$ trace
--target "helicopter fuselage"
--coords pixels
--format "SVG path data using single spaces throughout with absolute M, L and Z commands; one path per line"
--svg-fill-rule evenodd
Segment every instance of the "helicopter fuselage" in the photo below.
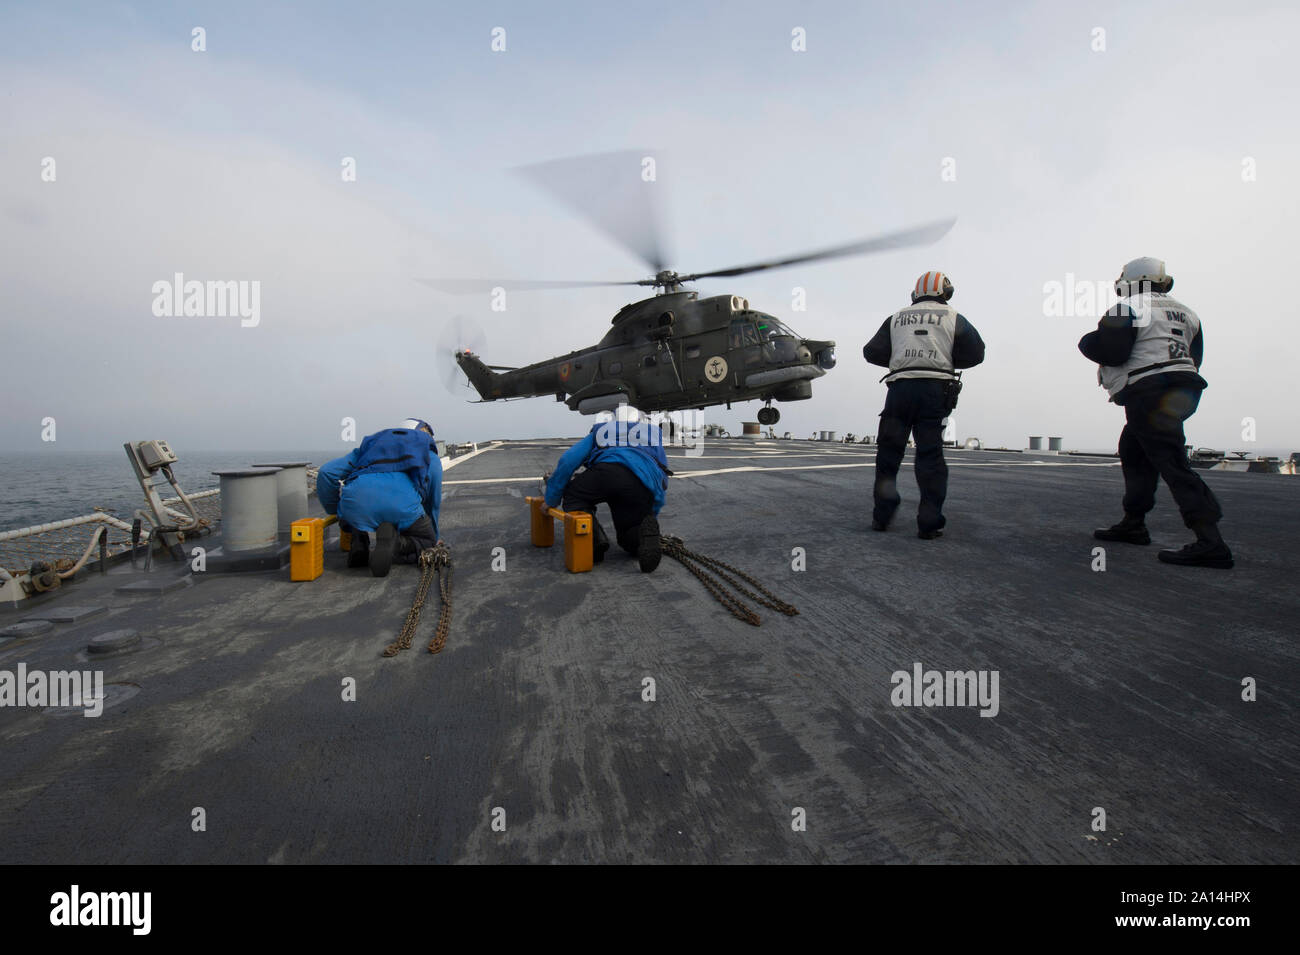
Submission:
M 694 291 L 674 291 L 624 306 L 612 319 L 612 327 L 597 345 L 520 368 L 496 371 L 470 352 L 459 352 L 456 359 L 484 401 L 553 395 L 574 410 L 589 414 L 625 402 L 645 412 L 698 408 L 749 400 L 792 401 L 811 398 L 811 383 L 834 365 L 834 342 L 802 339 L 771 315 L 750 309 L 745 298 L 725 295 L 699 299 Z

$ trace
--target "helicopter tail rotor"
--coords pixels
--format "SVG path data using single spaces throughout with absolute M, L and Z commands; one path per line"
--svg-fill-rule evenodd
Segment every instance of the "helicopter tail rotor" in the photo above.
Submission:
M 486 345 L 486 337 L 481 327 L 470 322 L 460 315 L 456 315 L 446 323 L 438 340 L 437 351 L 437 367 L 438 375 L 449 394 L 464 398 L 470 382 L 463 369 L 460 357 L 466 353 L 481 354 Z

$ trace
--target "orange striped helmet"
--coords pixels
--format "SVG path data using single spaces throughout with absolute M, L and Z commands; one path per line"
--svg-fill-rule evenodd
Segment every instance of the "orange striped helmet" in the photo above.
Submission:
M 917 281 L 912 296 L 912 301 L 916 302 L 919 298 L 929 296 L 939 296 L 944 303 L 949 300 L 953 293 L 953 287 L 951 281 L 940 271 L 927 271 Z

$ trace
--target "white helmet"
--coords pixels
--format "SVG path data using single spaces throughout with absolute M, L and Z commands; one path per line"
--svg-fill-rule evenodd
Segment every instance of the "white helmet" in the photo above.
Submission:
M 403 420 L 398 427 L 399 429 L 416 430 L 425 430 L 431 437 L 433 434 L 433 430 L 431 425 L 421 419 L 415 418 L 409 418 Z
M 1151 291 L 1166 292 L 1173 288 L 1173 278 L 1167 274 L 1164 261 L 1151 257 L 1142 257 L 1129 262 L 1124 266 L 1120 276 L 1115 282 L 1116 295 L 1125 296 Z
M 613 408 L 598 412 L 595 417 L 597 423 L 607 423 L 613 421 L 634 424 L 643 419 L 639 410 L 623 400 Z

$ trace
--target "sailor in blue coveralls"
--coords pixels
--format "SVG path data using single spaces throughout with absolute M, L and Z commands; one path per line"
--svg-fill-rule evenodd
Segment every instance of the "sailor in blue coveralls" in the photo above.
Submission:
M 368 566 L 376 577 L 386 576 L 393 560 L 413 564 L 422 550 L 433 547 L 437 541 L 442 478 L 442 468 L 430 424 L 419 419 L 407 419 L 398 427 L 367 436 L 355 451 L 322 465 L 317 478 L 317 494 L 326 512 L 339 515 L 341 528 L 352 533 L 348 567 Z M 376 534 L 375 548 L 370 548 L 368 535 L 373 530 Z
M 596 505 L 606 502 L 612 514 L 618 543 L 625 552 L 638 558 L 641 572 L 653 572 L 661 561 L 660 528 L 656 517 L 664 503 L 669 471 L 660 428 L 639 419 L 635 410 L 622 406 L 616 419 L 598 424 L 562 456 L 546 484 L 546 506 L 555 507 L 561 504 L 566 511 L 583 511 L 593 514 L 593 562 L 602 562 L 610 543 L 596 516 Z M 574 477 L 574 472 L 585 465 L 585 469 Z

